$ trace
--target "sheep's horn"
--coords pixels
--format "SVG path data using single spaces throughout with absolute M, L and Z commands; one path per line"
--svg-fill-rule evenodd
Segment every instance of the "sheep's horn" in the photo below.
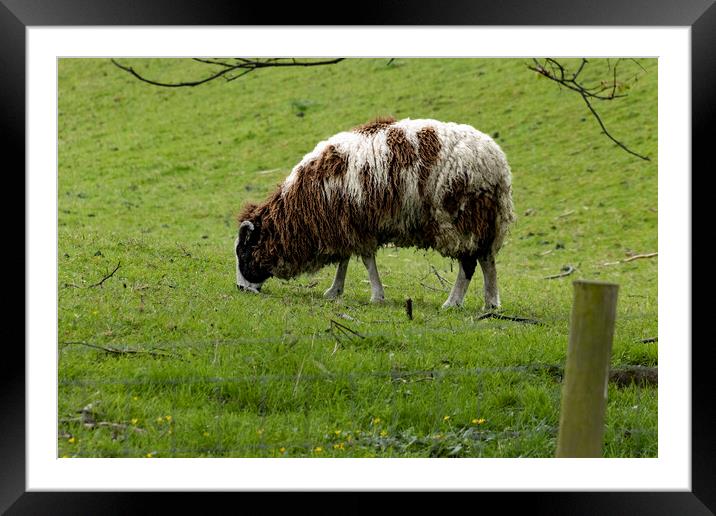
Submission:
M 242 222 L 239 227 L 239 231 L 241 231 L 244 227 L 248 227 L 250 231 L 253 231 L 254 229 L 254 225 L 251 221 L 247 220 L 246 220 Z

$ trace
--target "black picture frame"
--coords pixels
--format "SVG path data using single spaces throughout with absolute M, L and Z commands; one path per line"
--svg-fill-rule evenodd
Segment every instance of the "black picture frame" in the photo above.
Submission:
M 631 2 L 575 0 L 475 2 L 430 0 L 414 5 L 394 0 L 359 8 L 348 18 L 335 5 L 309 6 L 302 4 L 280 6 L 258 3 L 157 0 L 142 2 L 127 0 L 0 0 L 0 67 L 5 73 L 0 88 L 2 156 L 6 165 L 13 156 L 14 167 L 4 166 L 6 177 L 25 178 L 14 171 L 25 170 L 25 29 L 30 26 L 187 25 L 414 25 L 687 26 L 691 28 L 692 118 L 692 180 L 713 170 L 713 158 L 708 156 L 716 104 L 716 7 L 712 0 L 693 0 L 674 2 L 663 0 L 639 0 Z M 716 446 L 712 428 L 716 420 L 713 398 L 715 375 L 709 369 L 709 341 L 698 341 L 692 327 L 692 488 L 691 492 L 471 493 L 464 496 L 481 497 L 479 502 L 467 502 L 477 510 L 490 502 L 526 505 L 531 513 L 570 514 L 712 514 L 716 509 Z M 0 428 L 0 509 L 8 514 L 118 514 L 169 511 L 171 507 L 186 506 L 187 493 L 129 493 L 25 492 L 25 349 L 11 344 L 17 340 L 13 328 L 7 327 L 3 352 L 0 397 L 3 423 Z M 376 506 L 358 493 L 351 493 L 337 508 L 340 512 L 374 510 Z M 692 294 L 692 321 L 704 320 L 708 303 L 697 304 Z M 702 203 L 697 203 L 698 190 L 692 188 L 692 225 L 705 218 L 696 216 Z M 263 495 L 252 493 L 221 494 L 221 498 L 240 496 L 244 505 Z M 424 493 L 412 493 L 408 498 L 425 506 Z M 692 246 L 690 270 L 705 254 L 694 253 Z M 15 243 L 8 263 L 20 262 Z M 271 497 L 272 508 L 283 498 Z M 201 498 L 218 494 L 198 493 Z M 227 500 L 212 500 L 212 506 Z M 22 263 L 27 259 L 23 245 Z M 689 171 L 672 171 L 686 176 Z M 298 493 L 298 503 L 306 497 Z M 24 179 L 19 187 L 25 192 Z M 699 233 L 694 225 L 692 235 Z M 25 242 L 25 226 L 21 238 Z

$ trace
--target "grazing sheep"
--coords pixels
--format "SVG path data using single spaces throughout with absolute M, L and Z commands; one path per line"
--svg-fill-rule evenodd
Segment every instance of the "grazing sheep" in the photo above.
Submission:
M 368 271 L 373 302 L 383 301 L 384 293 L 375 262 L 375 253 L 379 246 L 390 243 L 403 247 L 432 248 L 442 255 L 458 260 L 460 265 L 457 278 L 444 307 L 461 305 L 478 261 L 483 272 L 485 308 L 496 308 L 500 303 L 494 259 L 514 218 L 511 194 L 511 172 L 503 152 L 491 138 L 468 125 L 426 120 L 380 118 L 347 132 L 341 132 L 320 143 L 295 166 L 281 186 L 262 203 L 246 205 L 238 217 L 239 229 L 235 244 L 237 285 L 239 289 L 257 292 L 268 277 L 291 278 L 303 273 L 316 271 L 330 263 L 338 263 L 335 280 L 324 296 L 332 299 L 342 294 L 349 259 L 353 255 L 360 256 Z

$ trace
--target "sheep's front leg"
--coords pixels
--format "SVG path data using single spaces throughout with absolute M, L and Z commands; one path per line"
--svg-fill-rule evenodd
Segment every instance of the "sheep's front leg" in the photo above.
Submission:
M 375 303 L 384 301 L 384 291 L 378 272 L 375 260 L 375 255 L 361 257 L 368 272 L 371 289 L 371 302 Z
M 459 306 L 463 305 L 465 295 L 471 281 L 478 260 L 474 256 L 469 256 L 459 260 L 459 268 L 457 277 L 448 298 L 442 306 L 444 308 Z
M 497 282 L 497 274 L 494 254 L 490 253 L 484 257 L 480 257 L 479 260 L 480 265 L 483 272 L 484 284 L 484 290 L 485 304 L 484 309 L 491 310 L 500 307 L 500 300 Z
M 324 292 L 324 297 L 328 299 L 334 299 L 343 294 L 345 279 L 349 262 L 349 258 L 346 258 L 341 260 L 337 268 L 332 286 Z

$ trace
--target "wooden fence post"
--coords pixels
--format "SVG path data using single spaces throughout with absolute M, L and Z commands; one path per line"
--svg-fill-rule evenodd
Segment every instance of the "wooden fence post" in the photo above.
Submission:
M 603 435 L 610 361 L 615 322 L 618 285 L 602 282 L 574 281 L 574 299 L 571 316 L 569 341 L 563 383 L 557 451 L 556 457 L 602 457 Z

